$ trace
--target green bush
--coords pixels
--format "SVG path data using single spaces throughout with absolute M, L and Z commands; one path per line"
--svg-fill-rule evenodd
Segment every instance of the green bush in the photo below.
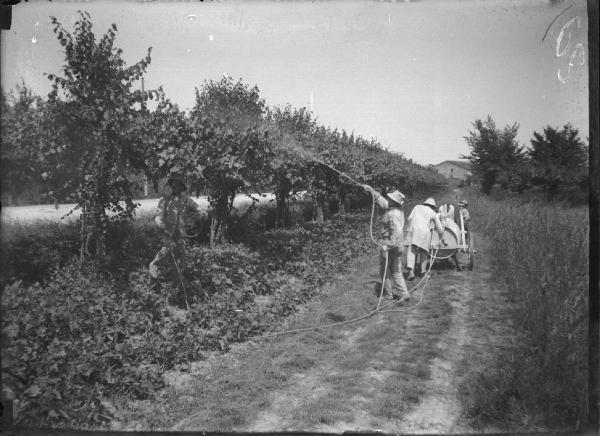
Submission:
M 2 356 L 3 384 L 18 400 L 18 412 L 21 420 L 78 421 L 97 422 L 107 418 L 100 399 L 119 393 L 130 394 L 138 398 L 147 398 L 161 383 L 157 373 L 149 368 L 140 368 L 148 349 L 160 349 L 169 344 L 156 343 L 161 324 L 155 322 L 161 309 L 161 297 L 149 292 L 143 287 L 137 286 L 124 293 L 118 291 L 107 280 L 88 271 L 80 270 L 74 265 L 69 265 L 52 275 L 44 286 L 37 284 L 26 287 L 20 281 L 5 287 L 2 297 Z
M 0 286 L 4 287 L 8 283 L 18 280 L 22 280 L 29 283 L 41 282 L 51 270 L 62 267 L 74 256 L 78 254 L 79 248 L 79 235 L 76 223 L 64 223 L 40 222 L 35 224 L 3 223 L 0 248 L 1 266 L 2 273 Z
M 0 248 L 2 273 L 1 286 L 19 280 L 27 284 L 43 282 L 52 271 L 65 265 L 73 258 L 80 256 L 79 224 L 75 222 L 62 223 L 58 222 L 39 221 L 25 224 L 7 222 L 2 225 L 2 243 Z M 142 266 L 147 266 L 161 246 L 161 239 L 159 231 L 152 221 L 145 215 L 132 222 L 127 220 L 111 222 L 107 230 L 106 244 L 108 253 L 102 269 L 116 276 L 125 277 L 132 271 Z M 195 222 L 188 230 L 194 237 L 191 242 L 196 243 L 208 240 L 207 216 L 204 216 Z
M 293 312 L 316 293 L 320 284 L 332 279 L 332 272 L 343 272 L 350 259 L 363 253 L 371 244 L 366 233 L 367 215 L 361 212 L 320 225 L 309 223 L 295 230 L 273 230 L 246 234 L 244 243 L 226 244 L 212 248 L 191 244 L 186 255 L 185 287 L 191 310 L 186 309 L 183 291 L 175 278 L 164 282 L 153 281 L 146 272 L 147 265 L 137 268 L 124 279 L 120 274 L 98 273 L 72 262 L 48 274 L 43 284 L 26 284 L 20 280 L 5 286 L 2 296 L 2 372 L 5 398 L 16 398 L 17 422 L 30 424 L 85 425 L 104 422 L 110 418 L 110 404 L 105 401 L 114 397 L 149 398 L 162 386 L 161 374 L 179 364 L 203 359 L 205 352 L 228 349 L 230 343 L 244 340 L 274 327 L 279 319 Z M 123 245 L 128 248 L 130 266 L 146 262 L 158 247 L 152 227 L 140 222 L 129 233 L 123 229 Z M 256 296 L 264 296 L 268 300 L 259 308 Z

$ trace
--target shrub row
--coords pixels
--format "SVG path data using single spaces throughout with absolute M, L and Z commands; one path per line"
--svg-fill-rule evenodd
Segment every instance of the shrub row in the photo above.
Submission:
M 1 229 L 0 262 L 0 288 L 17 280 L 30 284 L 43 281 L 53 271 L 62 267 L 79 255 L 80 245 L 79 227 L 76 222 L 58 223 L 40 220 L 32 223 L 4 222 Z M 126 220 L 109 223 L 107 242 L 109 254 L 103 269 L 118 276 L 126 277 L 129 272 L 149 263 L 160 245 L 161 241 L 159 232 L 152 220 L 152 215 L 141 215 L 133 222 Z M 228 223 L 230 229 L 230 242 L 242 242 L 248 240 L 250 233 L 260 233 L 277 227 L 275 202 L 253 206 L 233 214 Z M 314 219 L 314 206 L 310 201 L 296 200 L 290 207 L 290 224 L 295 227 Z M 188 230 L 194 237 L 191 242 L 197 244 L 208 243 L 211 215 L 205 214 L 195 221 Z M 351 210 L 366 205 L 369 200 L 364 195 L 358 198 L 352 198 Z M 338 212 L 334 202 L 329 209 L 330 215 Z
M 66 262 L 61 269 L 52 271 L 42 285 L 38 283 L 27 285 L 19 280 L 4 287 L 2 301 L 2 366 L 5 397 L 16 399 L 17 421 L 29 424 L 80 425 L 100 423 L 111 418 L 107 401 L 117 395 L 133 398 L 150 398 L 162 384 L 161 374 L 178 364 L 203 359 L 204 353 L 211 350 L 226 350 L 230 344 L 272 328 L 278 319 L 291 313 L 318 290 L 318 286 L 331 278 L 332 271 L 343 271 L 349 260 L 364 252 L 370 243 L 367 234 L 367 214 L 347 215 L 347 220 L 331 220 L 322 225 L 307 224 L 294 230 L 274 230 L 251 233 L 245 242 L 209 248 L 202 245 L 191 245 L 187 255 L 186 289 L 190 310 L 180 310 L 185 306 L 182 290 L 175 282 L 154 283 L 148 276 L 144 266 L 129 274 L 126 279 L 117 279 L 111 274 L 96 273 L 74 262 Z

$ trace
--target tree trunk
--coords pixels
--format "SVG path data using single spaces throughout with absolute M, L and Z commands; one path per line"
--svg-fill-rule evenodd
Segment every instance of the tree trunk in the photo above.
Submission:
M 345 198 L 344 194 L 343 196 L 341 193 L 337 195 L 338 209 L 338 213 L 344 220 L 346 216 Z
M 213 247 L 221 243 L 224 235 L 224 225 L 223 220 L 218 217 L 216 211 L 212 215 L 210 230 L 210 246 Z
M 228 194 L 222 194 L 211 198 L 209 196 L 209 201 L 213 208 L 210 231 L 210 245 L 211 247 L 222 243 L 224 237 L 226 237 L 228 232 L 227 223 L 235 194 L 232 195 Z
M 85 206 L 82 210 L 80 217 L 81 224 L 80 229 L 80 264 L 84 264 L 83 263 L 85 259 L 85 249 L 87 241 L 86 240 L 86 209 Z
M 557 195 L 559 185 L 556 183 L 551 183 L 548 185 L 547 192 L 547 200 L 550 201 L 554 200 Z
M 316 201 L 316 222 L 320 224 L 324 223 L 325 217 L 325 199 L 322 197 L 318 197 Z
M 279 192 L 276 195 L 276 205 L 277 203 L 276 212 L 276 228 L 289 228 L 291 225 L 291 219 L 289 207 L 287 194 Z
M 94 230 L 95 254 L 94 258 L 96 267 L 98 269 L 104 260 L 106 252 L 105 248 L 107 224 L 108 218 L 104 209 L 100 206 L 96 206 L 93 215 L 94 223 Z M 93 235 L 88 235 L 88 238 Z
M 343 202 L 344 206 L 344 211 L 349 211 L 353 210 L 352 204 L 350 198 L 346 197 L 345 197 Z

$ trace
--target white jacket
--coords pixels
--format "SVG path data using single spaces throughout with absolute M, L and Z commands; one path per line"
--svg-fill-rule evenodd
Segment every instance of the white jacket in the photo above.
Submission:
M 434 227 L 442 237 L 444 228 L 440 221 L 438 214 L 434 210 L 427 206 L 423 205 L 416 205 L 413 209 L 408 219 L 407 231 L 405 237 L 405 245 L 415 245 L 427 251 L 429 251 L 431 243 L 431 228 Z

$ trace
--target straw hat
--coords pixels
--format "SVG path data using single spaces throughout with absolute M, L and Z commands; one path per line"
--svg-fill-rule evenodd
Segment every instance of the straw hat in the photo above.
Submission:
M 430 206 L 435 208 L 436 206 L 435 200 L 434 199 L 430 197 L 425 200 L 423 204 L 426 205 Z
M 398 190 L 394 190 L 396 191 L 386 194 L 387 197 L 393 201 L 401 205 L 404 203 L 405 196 Z
M 459 202 L 458 204 L 462 206 L 466 206 L 464 207 L 468 206 L 468 201 L 465 199 L 464 199 L 460 201 Z

